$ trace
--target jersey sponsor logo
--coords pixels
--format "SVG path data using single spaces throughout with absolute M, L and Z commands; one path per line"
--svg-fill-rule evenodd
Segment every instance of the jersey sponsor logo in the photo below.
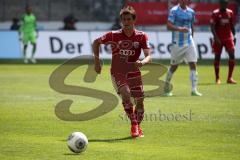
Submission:
M 133 50 L 122 50 L 122 48 L 119 52 L 120 55 L 127 56 L 131 56 L 135 55 L 135 51 Z
M 221 24 L 224 25 L 229 23 L 230 22 L 229 19 L 221 19 Z

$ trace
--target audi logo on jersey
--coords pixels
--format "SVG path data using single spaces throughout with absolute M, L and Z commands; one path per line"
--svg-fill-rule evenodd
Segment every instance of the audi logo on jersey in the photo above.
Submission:
M 119 53 L 121 55 L 127 56 L 131 56 L 135 55 L 135 51 L 133 50 L 120 50 Z

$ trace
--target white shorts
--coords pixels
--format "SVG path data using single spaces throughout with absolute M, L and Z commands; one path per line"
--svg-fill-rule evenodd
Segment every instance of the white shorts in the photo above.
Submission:
M 194 43 L 192 45 L 188 46 L 186 46 L 180 47 L 174 44 L 173 46 L 172 44 L 170 55 L 171 53 L 171 63 L 172 65 L 176 65 L 182 63 L 184 59 L 187 62 L 197 62 L 197 60 L 198 58 L 196 49 Z

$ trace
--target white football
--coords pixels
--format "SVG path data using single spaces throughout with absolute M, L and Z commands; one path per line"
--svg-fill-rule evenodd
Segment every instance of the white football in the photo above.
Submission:
M 72 152 L 76 153 L 80 153 L 86 150 L 88 144 L 88 140 L 86 136 L 86 135 L 81 132 L 73 132 L 73 133 L 69 135 L 67 142 L 68 147 Z

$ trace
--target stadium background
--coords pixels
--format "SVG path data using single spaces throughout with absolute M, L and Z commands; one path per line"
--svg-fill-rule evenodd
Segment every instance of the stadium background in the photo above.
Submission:
M 234 73 L 234 78 L 239 83 L 235 85 L 226 84 L 228 69 L 227 60 L 221 61 L 221 85 L 216 85 L 215 81 L 211 49 L 209 39 L 211 35 L 208 24 L 196 25 L 195 39 L 202 52 L 206 51 L 203 43 L 207 46 L 208 54 L 202 54 L 204 60 L 199 60 L 198 64 L 199 82 L 199 91 L 203 93 L 203 97 L 192 97 L 190 93 L 189 68 L 185 63 L 181 65 L 172 80 L 174 97 L 146 97 L 145 102 L 146 114 L 142 127 L 146 136 L 142 139 L 129 139 L 129 122 L 124 113 L 121 102 L 112 86 L 109 72 L 110 66 L 108 62 L 104 63 L 102 74 L 97 76 L 93 74 L 93 69 L 87 72 L 88 68 L 78 61 L 79 67 L 70 73 L 63 83 L 69 86 L 82 91 L 79 95 L 71 92 L 60 92 L 50 87 L 49 80 L 54 71 L 67 59 L 84 54 L 91 54 L 90 44 L 92 36 L 97 36 L 111 28 L 120 9 L 127 2 L 120 0 L 0 0 L 0 135 L 0 160 L 77 160 L 81 159 L 88 160 L 99 159 L 110 160 L 114 159 L 125 160 L 131 159 L 144 160 L 157 160 L 161 159 L 168 160 L 240 160 L 240 154 L 240 93 L 240 75 L 239 58 Z M 30 4 L 38 19 L 39 36 L 37 46 L 37 64 L 24 64 L 22 58 L 21 47 L 18 32 L 9 30 L 12 18 L 20 18 L 26 4 Z M 168 59 L 169 55 L 167 49 L 171 36 L 164 22 L 158 22 L 161 24 L 143 25 L 136 26 L 149 33 L 151 42 L 156 47 L 154 56 L 158 55 L 158 63 L 164 64 L 154 69 L 154 75 L 162 74 L 169 65 L 169 61 L 161 58 Z M 67 121 L 59 118 L 56 113 L 57 104 L 65 100 L 73 100 L 70 110 L 72 114 L 85 113 L 94 109 L 101 105 L 104 100 L 109 104 L 113 101 L 109 96 L 114 97 L 117 101 L 113 110 L 100 117 L 86 121 Z M 78 155 L 74 154 L 67 148 L 66 141 L 68 135 L 75 131 L 80 131 L 86 134 L 89 140 L 89 144 L 85 153 Z M 78 20 L 76 24 L 77 31 L 62 30 L 64 17 L 71 13 Z M 164 6 L 165 11 L 172 5 L 171 1 L 144 0 L 136 1 L 135 5 L 142 4 L 147 8 L 147 3 L 155 7 Z M 239 19 L 239 3 L 235 3 L 238 11 L 236 28 L 237 32 L 237 55 L 240 55 Z M 59 38 L 65 45 L 60 53 L 51 53 L 50 37 L 54 42 L 54 51 L 59 50 Z M 217 3 L 217 0 L 208 1 L 204 0 L 193 1 L 204 5 L 203 9 Z M 63 85 L 62 76 L 58 75 L 51 82 L 61 87 Z M 159 87 L 148 83 L 143 85 L 145 90 L 150 91 Z M 73 54 L 71 48 L 66 52 L 66 43 L 73 44 L 74 48 Z M 102 48 L 103 52 L 101 56 L 111 57 L 106 49 Z M 165 74 L 158 79 L 149 77 L 154 82 L 165 79 Z M 167 12 L 156 10 L 156 18 Z M 92 96 L 84 96 L 85 92 L 94 91 Z M 91 72 L 90 78 L 97 78 L 93 81 L 85 81 Z M 209 14 L 210 12 L 201 11 L 202 15 Z M 99 94 L 99 92 L 109 93 L 107 95 Z M 149 71 L 143 70 L 145 76 Z M 208 23 L 209 19 L 202 17 Z M 81 51 L 79 55 L 79 44 Z M 164 66 L 165 70 L 159 67 Z
M 168 9 L 176 3 L 176 0 L 169 1 L 163 0 L 138 0 L 134 1 L 120 0 L 116 1 L 110 0 L 103 0 L 99 1 L 91 0 L 43 0 L 39 1 L 35 0 L 24 0 L 20 1 L 16 0 L 0 0 L 0 40 L 1 44 L 0 51 L 0 59 L 4 60 L 9 59 L 19 59 L 22 57 L 21 48 L 22 47 L 17 32 L 8 32 L 14 18 L 20 19 L 22 14 L 24 13 L 24 7 L 28 4 L 33 7 L 33 12 L 36 16 L 38 21 L 37 25 L 39 30 L 38 47 L 36 55 L 36 59 L 65 59 L 84 54 L 91 55 L 91 43 L 93 39 L 110 29 L 116 21 L 121 7 L 128 3 L 135 7 L 139 17 L 137 23 L 137 28 L 147 32 L 150 36 L 150 42 L 153 48 L 153 58 L 158 59 L 170 59 L 169 48 L 171 40 L 170 32 L 167 31 L 165 24 L 167 19 Z M 212 59 L 213 57 L 210 40 L 212 36 L 210 32 L 209 20 L 212 10 L 218 7 L 218 0 L 204 1 L 192 0 L 190 6 L 196 10 L 196 24 L 195 28 L 196 34 L 194 38 L 196 42 L 200 59 Z M 236 29 L 238 33 L 240 30 L 240 21 L 239 23 L 240 12 L 239 1 L 232 0 L 229 7 L 234 10 L 235 15 Z M 76 30 L 74 34 L 69 31 L 63 30 L 64 24 L 64 18 L 71 16 L 75 22 Z M 236 34 L 238 41 L 236 48 L 236 58 L 240 59 L 240 52 L 239 33 Z M 111 58 L 109 50 L 106 48 L 102 48 L 102 58 Z M 71 50 L 64 49 L 69 43 Z M 223 53 L 223 58 L 227 58 L 227 54 Z

